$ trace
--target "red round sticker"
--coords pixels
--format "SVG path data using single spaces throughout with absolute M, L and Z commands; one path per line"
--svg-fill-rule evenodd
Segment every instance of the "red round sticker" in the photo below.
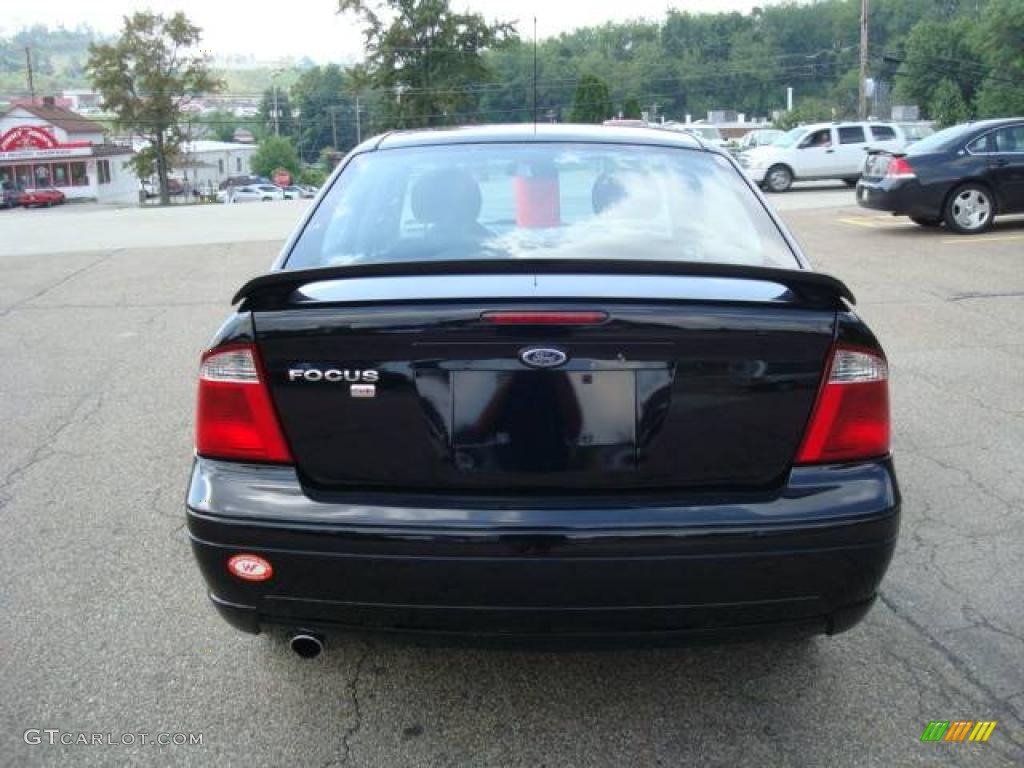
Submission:
M 273 569 L 268 560 L 253 554 L 239 554 L 231 557 L 227 564 L 228 570 L 237 577 L 248 581 L 264 581 L 270 579 L 273 574 Z

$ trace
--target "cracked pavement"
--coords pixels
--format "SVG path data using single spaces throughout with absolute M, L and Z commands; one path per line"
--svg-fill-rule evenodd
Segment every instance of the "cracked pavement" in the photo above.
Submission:
M 202 348 L 224 316 L 234 288 L 269 264 L 288 228 L 255 241 L 186 245 L 191 209 L 183 208 L 137 220 L 127 211 L 104 215 L 132 229 L 109 248 L 43 253 L 31 227 L 14 229 L 15 252 L 0 251 L 0 441 L 0 513 L 6 536 L 0 552 L 0 765 L 502 765 L 1010 766 L 1024 763 L 1024 340 L 1024 239 L 960 238 L 881 218 L 877 226 L 849 226 L 840 219 L 866 215 L 859 208 L 824 207 L 812 190 L 785 195 L 784 216 L 819 268 L 846 279 L 891 358 L 895 457 L 905 499 L 901 540 L 878 603 L 863 623 L 844 635 L 805 642 L 575 653 L 406 646 L 358 638 L 332 638 L 325 655 L 309 663 L 292 655 L 279 635 L 251 637 L 228 628 L 208 605 L 182 529 L 183 499 L 189 469 L 195 368 Z M 27 746 L 21 735 L 29 728 L 108 733 L 203 732 L 203 746 Z M 988 744 L 921 744 L 919 738 L 929 720 L 998 720 Z M 231 232 L 264 226 L 264 206 L 235 206 Z M 999 224 L 1000 235 L 1024 234 L 1020 219 Z M 46 211 L 41 225 L 67 214 Z

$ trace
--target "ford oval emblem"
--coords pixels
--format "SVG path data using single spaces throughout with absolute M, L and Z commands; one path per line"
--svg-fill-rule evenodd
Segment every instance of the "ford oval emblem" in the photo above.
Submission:
M 566 362 L 568 358 L 565 352 L 555 348 L 543 347 L 534 347 L 523 350 L 520 354 L 520 358 L 522 362 L 531 367 L 538 368 L 550 368 L 559 366 Z

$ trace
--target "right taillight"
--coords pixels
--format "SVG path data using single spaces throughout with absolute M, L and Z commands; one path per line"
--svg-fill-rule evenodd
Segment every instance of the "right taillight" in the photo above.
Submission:
M 886 177 L 891 178 L 915 178 L 915 173 L 908 160 L 904 157 L 893 157 L 890 161 L 886 171 Z
M 890 451 L 890 422 L 888 388 L 888 368 L 885 358 L 877 351 L 839 345 L 835 348 L 796 461 L 801 464 L 850 461 L 884 456 Z
M 254 346 L 246 344 L 212 350 L 203 357 L 200 368 L 197 412 L 196 451 L 201 456 L 220 459 L 292 463 L 292 457 L 279 425 L 261 369 L 258 353 Z

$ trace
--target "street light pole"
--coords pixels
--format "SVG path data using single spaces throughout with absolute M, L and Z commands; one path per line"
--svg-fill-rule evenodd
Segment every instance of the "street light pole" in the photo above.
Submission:
M 860 120 L 865 120 L 867 116 L 867 89 L 866 82 L 868 66 L 868 32 L 869 0 L 862 0 L 860 24 L 860 56 L 859 89 L 858 116 Z

